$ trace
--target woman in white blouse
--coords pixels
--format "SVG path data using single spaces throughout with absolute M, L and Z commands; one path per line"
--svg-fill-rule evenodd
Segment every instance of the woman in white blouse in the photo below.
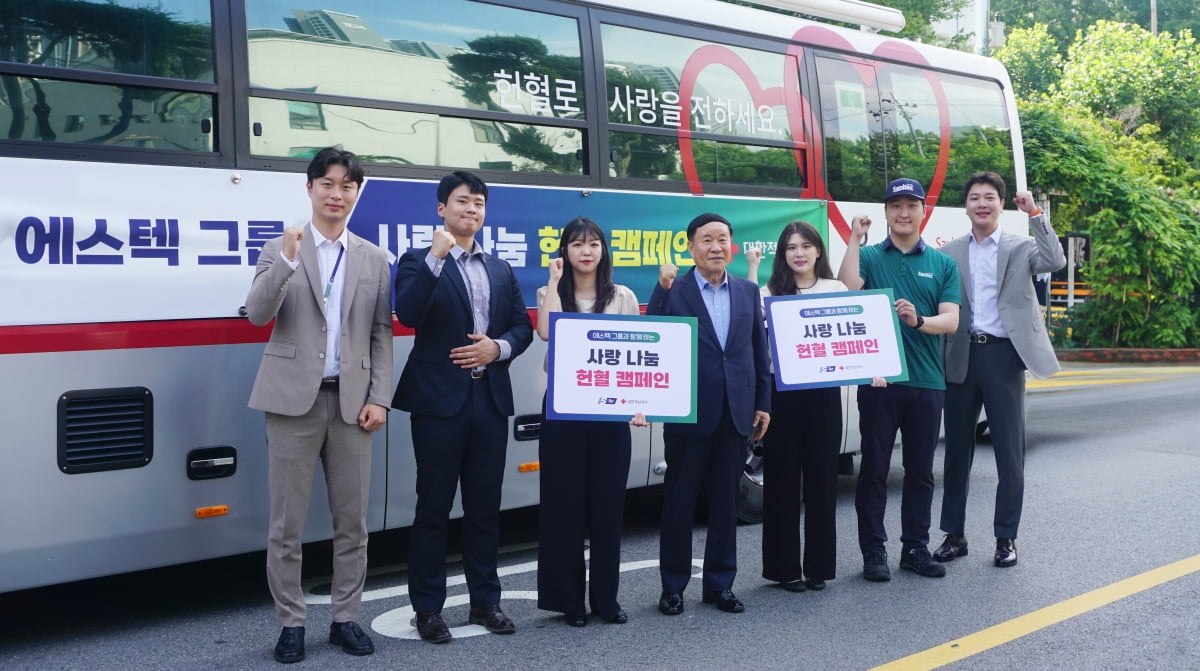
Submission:
M 763 577 L 776 582 L 789 591 L 820 590 L 835 576 L 837 463 L 841 441 L 842 421 L 839 387 L 773 391 L 771 424 L 763 442 L 763 518 L 762 539 Z M 814 226 L 798 220 L 784 227 L 777 245 L 770 281 L 760 289 L 763 297 L 847 291 L 847 286 L 834 278 L 823 240 Z M 800 519 L 802 502 L 805 510 L 803 556 L 801 552 Z M 757 255 L 751 259 L 751 271 L 756 273 Z
M 627 423 L 610 421 L 570 421 L 542 419 L 540 435 L 540 519 L 538 561 L 538 608 L 563 613 L 570 626 L 583 627 L 589 622 L 584 602 L 585 582 L 584 540 L 590 538 L 590 603 L 592 615 L 606 622 L 624 624 L 628 619 L 617 600 L 623 510 L 631 453 L 630 427 Z M 629 288 L 613 283 L 611 258 L 604 232 L 595 222 L 581 217 L 570 221 L 562 231 L 558 258 L 550 262 L 548 285 L 537 291 L 538 312 L 537 331 L 542 340 L 549 340 L 549 315 L 553 312 L 581 312 L 638 315 L 639 301 Z M 646 426 L 646 419 L 639 413 L 628 424 Z

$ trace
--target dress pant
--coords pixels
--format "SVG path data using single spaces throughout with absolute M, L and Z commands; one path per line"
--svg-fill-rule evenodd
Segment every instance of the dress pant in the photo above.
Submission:
M 689 435 L 667 429 L 664 433 L 664 445 L 667 468 L 664 483 L 663 511 L 660 527 L 660 570 L 663 592 L 682 593 L 688 584 L 692 571 L 692 533 L 698 496 L 702 489 L 707 492 L 708 521 L 703 568 L 703 589 L 717 591 L 731 589 L 736 575 L 736 506 L 738 483 L 743 474 L 747 456 L 746 437 L 734 428 L 726 402 L 721 418 L 713 432 L 707 435 Z
M 472 381 L 472 391 L 458 413 L 450 417 L 411 414 L 411 428 L 417 471 L 416 483 L 417 501 L 410 537 L 409 562 L 409 593 L 413 609 L 419 612 L 441 612 L 446 596 L 446 556 L 448 523 L 456 492 L 461 483 L 463 564 L 472 606 L 481 607 L 497 604 L 502 593 L 497 571 L 499 513 L 507 443 L 507 418 L 496 409 L 485 378 Z
M 267 556 L 267 576 L 280 624 L 285 627 L 305 626 L 306 607 L 301 586 L 302 540 L 318 459 L 323 464 L 334 533 L 333 541 L 332 618 L 336 623 L 360 620 L 361 596 L 366 576 L 368 536 L 365 519 L 370 487 L 371 433 L 341 419 L 338 390 L 320 390 L 310 412 L 297 417 L 266 413 L 269 464 L 268 485 L 270 504 Z
M 948 384 L 945 408 L 946 438 L 944 488 L 941 516 L 941 529 L 947 533 L 965 535 L 965 511 L 976 441 L 976 429 L 981 407 L 986 409 L 998 476 L 994 515 L 994 533 L 997 538 L 1016 538 L 1022 510 L 1024 485 L 1023 472 L 1026 443 L 1024 400 L 1025 396 L 1025 366 L 1012 344 L 1005 342 L 970 345 L 968 371 L 962 384 Z
M 772 420 L 763 442 L 763 510 L 762 543 L 763 578 L 778 582 L 791 582 L 807 577 L 814 580 L 829 580 L 835 578 L 837 468 L 842 436 L 841 390 L 837 387 L 772 392 Z M 804 538 L 802 563 L 800 523 L 802 503 L 804 511 Z
M 617 599 L 623 514 L 631 454 L 631 437 L 629 424 L 617 421 L 577 421 L 543 420 L 541 427 L 539 450 L 540 470 L 540 512 L 538 559 L 538 605 L 540 609 L 572 614 L 584 614 L 585 582 L 590 582 L 589 600 L 593 616 L 610 620 L 620 609 Z M 590 561 L 586 570 L 583 554 L 586 535 L 590 540 Z
M 858 521 L 859 545 L 862 552 L 883 548 L 887 538 L 884 521 L 887 498 L 887 480 L 897 429 L 901 435 L 903 467 L 904 471 L 901 508 L 901 539 L 904 549 L 928 545 L 932 499 L 934 487 L 932 464 L 937 442 L 945 396 L 945 391 L 897 385 L 878 388 L 860 384 L 858 391 L 862 458 L 855 499 Z

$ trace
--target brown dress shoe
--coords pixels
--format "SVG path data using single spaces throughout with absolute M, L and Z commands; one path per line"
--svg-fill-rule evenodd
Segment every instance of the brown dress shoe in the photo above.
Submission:
M 469 612 L 469 623 L 485 627 L 489 632 L 497 634 L 513 634 L 516 630 L 514 622 L 502 611 L 497 603 L 486 607 L 472 607 Z
M 449 642 L 452 636 L 444 620 L 439 612 L 417 612 L 415 617 L 417 630 L 422 640 L 437 644 Z

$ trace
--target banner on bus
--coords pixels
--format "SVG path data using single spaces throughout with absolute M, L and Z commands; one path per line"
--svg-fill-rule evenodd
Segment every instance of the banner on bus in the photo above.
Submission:
M 20 289 L 20 300 L 10 301 L 0 316 L 0 325 L 57 324 L 236 317 L 246 298 L 262 246 L 289 226 L 307 224 L 311 208 L 304 174 L 0 158 L 0 169 L 20 175 L 26 187 L 9 192 L 0 206 L 0 284 Z M 689 220 L 704 212 L 718 212 L 733 223 L 734 251 L 730 272 L 746 275 L 745 247 L 761 247 L 765 257 L 758 284 L 765 281 L 779 232 L 790 221 L 804 218 L 824 233 L 827 229 L 826 202 L 813 200 L 740 198 L 523 186 L 490 185 L 485 222 L 477 238 L 484 250 L 510 263 L 517 277 L 527 306 L 536 306 L 535 291 L 546 283 L 548 262 L 557 256 L 560 231 L 573 217 L 593 218 L 608 234 L 616 281 L 631 288 L 643 303 L 647 300 L 663 263 L 692 266 L 685 230 Z M 368 178 L 349 222 L 350 231 L 388 250 L 394 260 L 409 250 L 427 248 L 438 227 L 436 182 Z
M 697 374 L 697 319 L 693 317 L 643 316 L 551 312 L 548 344 L 546 417 L 550 419 L 627 421 L 640 411 L 649 421 L 691 423 L 696 422 Z
M 891 289 L 767 297 L 765 302 L 777 389 L 786 390 L 870 383 L 873 377 L 884 377 L 890 382 L 904 382 L 909 378 L 898 318 L 894 309 L 894 297 Z

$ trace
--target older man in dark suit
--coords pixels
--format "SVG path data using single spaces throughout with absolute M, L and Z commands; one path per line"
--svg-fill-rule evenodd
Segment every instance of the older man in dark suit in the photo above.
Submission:
M 688 248 L 696 267 L 677 279 L 678 268 L 670 264 L 661 267 L 659 280 L 650 299 L 646 314 L 696 317 L 698 321 L 698 403 L 696 424 L 668 424 L 663 428 L 667 466 L 660 534 L 660 571 L 662 584 L 659 611 L 674 616 L 684 611 L 682 595 L 692 572 L 692 527 L 699 490 L 707 490 L 708 528 L 703 569 L 702 600 L 728 613 L 744 612 L 743 603 L 731 592 L 736 572 L 736 488 L 745 464 L 747 435 L 759 440 L 766 431 L 769 421 L 772 374 L 757 285 L 725 271 L 732 254 L 732 225 L 722 216 L 706 212 L 692 220 L 687 228 Z
M 370 481 L 371 433 L 385 426 L 393 363 L 390 272 L 385 251 L 348 231 L 346 225 L 365 178 L 356 155 L 333 147 L 320 151 L 309 165 L 307 189 L 313 207 L 310 225 L 290 228 L 263 247 L 246 305 L 248 317 L 256 326 L 275 321 L 250 398 L 251 408 L 265 411 L 268 444 L 270 512 L 267 557 L 268 582 L 283 629 L 273 654 L 277 662 L 290 663 L 304 660 L 305 604 L 301 587 L 301 543 L 317 461 L 323 462 L 334 531 L 331 642 L 353 655 L 372 654 L 373 644 L 358 624 L 367 563 L 366 511 Z
M 485 219 L 488 187 L 475 174 L 459 171 L 443 177 L 438 187 L 438 213 L 445 227 L 434 233 L 431 247 L 406 253 L 398 263 L 395 285 L 397 318 L 415 330 L 415 340 L 393 400 L 393 407 L 410 412 L 417 471 L 417 503 L 410 537 L 409 590 L 421 639 L 443 644 L 452 638 L 441 614 L 446 596 L 445 558 L 448 517 L 460 482 L 463 508 L 463 562 L 470 598 L 469 621 L 500 635 L 515 633 L 515 625 L 500 608 L 501 589 L 497 571 L 499 511 L 508 433 L 507 418 L 515 413 L 508 369 L 512 359 L 525 350 L 532 340 L 532 325 L 517 281 L 509 264 L 484 252 L 475 238 Z

